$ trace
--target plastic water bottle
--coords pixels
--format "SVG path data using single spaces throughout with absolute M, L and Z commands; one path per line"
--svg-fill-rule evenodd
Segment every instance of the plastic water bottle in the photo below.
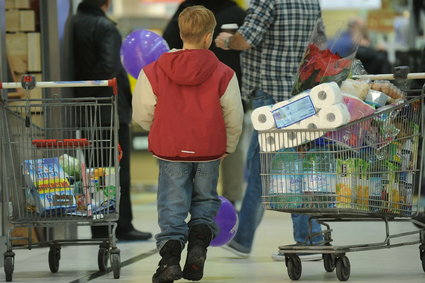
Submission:
M 302 160 L 299 154 L 293 148 L 282 150 L 276 153 L 271 162 L 271 179 L 269 193 L 272 194 L 279 195 L 278 199 L 280 204 L 280 208 L 296 208 L 301 206 L 301 197 L 303 180 L 302 169 Z
M 303 161 L 303 190 L 306 196 L 305 206 L 313 208 L 331 208 L 335 207 L 336 176 L 335 167 L 335 158 L 332 152 L 329 151 L 328 147 L 324 146 L 319 146 L 309 150 Z

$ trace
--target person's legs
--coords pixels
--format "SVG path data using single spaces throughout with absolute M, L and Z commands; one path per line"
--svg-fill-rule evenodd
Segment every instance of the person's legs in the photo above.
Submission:
M 194 176 L 192 163 L 186 162 L 171 162 L 158 159 L 159 169 L 158 188 L 157 199 L 158 223 L 161 231 L 155 235 L 156 243 L 159 251 L 165 243 L 170 240 L 178 240 L 184 245 L 187 240 L 189 227 L 185 221 L 190 210 L 193 187 L 193 180 Z
M 158 222 L 161 232 L 156 235 L 156 244 L 162 258 L 159 264 L 158 268 L 153 276 L 153 282 L 172 282 L 181 278 L 182 274 L 180 263 L 180 255 L 188 236 L 188 226 L 185 221 L 190 209 L 191 198 L 193 187 L 193 176 L 192 163 L 176 162 L 170 162 L 162 160 L 158 160 L 159 166 L 158 189 L 157 200 Z
M 152 237 L 151 233 L 139 231 L 134 228 L 132 224 L 133 219 L 130 192 L 131 181 L 130 178 L 130 165 L 131 143 L 130 129 L 128 124 L 121 123 L 119 129 L 119 143 L 121 147 L 123 155 L 120 164 L 120 203 L 119 218 L 117 225 L 116 235 L 119 240 L 146 240 Z
M 239 215 L 239 223 L 238 230 L 234 238 L 226 247 L 229 248 L 234 252 L 241 256 L 247 256 L 251 251 L 254 237 L 257 227 L 261 221 L 264 211 L 262 204 L 262 186 L 260 174 L 261 170 L 258 137 L 258 132 L 254 130 L 252 135 L 251 142 L 248 149 L 247 156 L 247 167 L 249 172 L 248 183 L 242 203 L 241 209 Z M 274 101 L 272 97 L 261 91 L 257 91 L 253 100 L 253 109 L 267 105 L 274 104 Z
M 294 239 L 297 244 L 309 245 L 313 245 L 318 244 L 323 241 L 323 235 L 319 235 L 309 239 L 310 234 L 309 221 L 309 215 L 301 214 L 290 214 L 293 222 L 293 229 Z M 313 219 L 311 229 L 312 229 L 311 234 L 320 233 L 322 229 L 315 219 Z
M 191 217 L 189 224 L 189 230 L 187 256 L 183 272 L 183 278 L 194 281 L 199 281 L 203 276 L 204 264 L 206 259 L 207 249 L 213 237 L 218 231 L 217 225 L 214 219 L 221 204 L 220 200 L 217 193 L 217 186 L 220 161 L 194 163 L 194 186 L 190 211 Z

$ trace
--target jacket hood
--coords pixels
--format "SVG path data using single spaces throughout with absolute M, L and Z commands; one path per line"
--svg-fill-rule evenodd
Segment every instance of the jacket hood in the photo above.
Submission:
M 182 85 L 188 85 L 192 86 L 200 84 L 207 80 L 216 69 L 219 62 L 214 53 L 206 49 L 190 49 L 186 50 L 182 50 L 165 53 L 157 61 L 159 66 L 170 79 L 177 84 Z

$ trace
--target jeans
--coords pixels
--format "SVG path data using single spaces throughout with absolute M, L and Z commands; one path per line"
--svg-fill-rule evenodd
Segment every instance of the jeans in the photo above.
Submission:
M 217 186 L 219 171 L 220 160 L 205 162 L 171 162 L 163 160 L 159 160 L 159 175 L 157 201 L 158 221 L 161 232 L 155 236 L 157 247 L 159 251 L 168 240 L 176 240 L 180 241 L 183 248 L 187 240 L 190 227 L 200 224 L 206 224 L 211 229 L 214 236 L 218 233 L 218 228 L 214 219 L 221 204 L 220 200 L 217 193 Z M 190 212 L 190 221 L 186 224 L 186 218 Z
M 247 188 L 243 199 L 241 209 L 239 215 L 239 223 L 238 230 L 230 245 L 242 252 L 247 253 L 251 252 L 255 232 L 261 220 L 264 213 L 264 208 L 262 205 L 262 186 L 260 174 L 261 170 L 260 165 L 260 160 L 258 136 L 258 132 L 254 129 L 247 155 L 247 167 L 249 172 Z M 297 243 L 303 243 L 309 234 L 309 226 L 308 221 L 309 217 L 306 215 L 292 215 L 294 234 L 294 238 Z M 273 97 L 262 91 L 257 90 L 252 99 L 252 105 L 253 109 L 268 105 L 275 104 Z M 320 225 L 313 219 L 312 226 L 313 233 L 321 231 Z M 313 239 L 313 244 L 322 241 L 323 236 L 318 236 Z

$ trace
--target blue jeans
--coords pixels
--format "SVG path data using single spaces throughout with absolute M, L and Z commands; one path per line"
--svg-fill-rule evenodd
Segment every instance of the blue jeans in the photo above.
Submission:
M 242 252 L 249 253 L 251 252 L 255 232 L 261 220 L 264 213 L 264 208 L 262 204 L 262 186 L 260 174 L 261 170 L 260 165 L 260 160 L 258 136 L 258 132 L 254 129 L 252 136 L 247 155 L 247 168 L 249 173 L 247 186 L 239 215 L 239 224 L 237 233 L 230 244 L 234 247 Z M 294 238 L 297 243 L 303 243 L 309 234 L 308 215 L 294 215 L 292 216 L 293 222 Z M 271 95 L 257 89 L 252 100 L 252 105 L 253 109 L 268 105 L 274 104 L 275 102 Z M 320 225 L 313 219 L 312 233 L 321 231 Z M 321 241 L 323 237 L 319 236 L 313 239 L 313 244 Z
M 217 186 L 219 171 L 220 160 L 205 162 L 171 162 L 163 160 L 159 160 L 159 175 L 157 201 L 158 221 L 161 232 L 155 236 L 157 247 L 159 251 L 168 240 L 176 240 L 180 241 L 183 248 L 187 240 L 190 227 L 200 224 L 207 224 L 215 236 L 218 228 L 214 219 L 221 204 L 220 200 L 217 193 Z M 190 221 L 186 224 L 186 218 L 190 212 Z

